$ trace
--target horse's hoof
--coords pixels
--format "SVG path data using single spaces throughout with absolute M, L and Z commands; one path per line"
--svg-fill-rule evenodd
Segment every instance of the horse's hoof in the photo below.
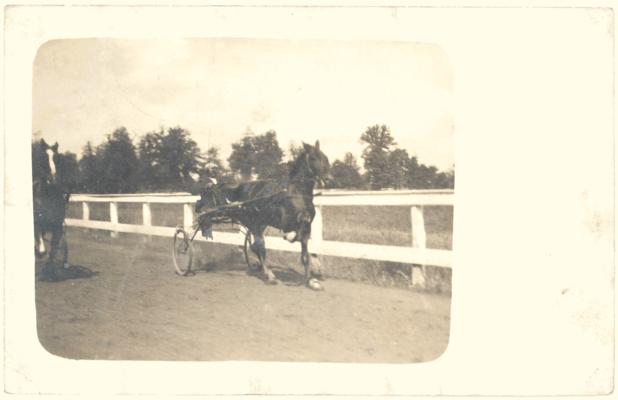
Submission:
M 272 285 L 276 285 L 280 282 L 279 281 L 276 277 L 272 272 L 273 271 L 268 271 L 265 275 L 266 281 L 268 284 Z
M 322 281 L 326 280 L 322 274 L 320 273 L 311 273 L 311 274 L 312 279 L 319 280 L 317 281 Z
M 317 279 L 312 278 L 307 281 L 307 285 L 310 289 L 318 291 L 321 291 L 325 289 Z

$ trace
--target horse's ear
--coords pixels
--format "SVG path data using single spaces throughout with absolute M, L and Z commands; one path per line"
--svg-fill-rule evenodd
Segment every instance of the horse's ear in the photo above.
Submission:
M 319 140 L 316 140 L 315 146 L 314 146 L 316 150 L 319 150 L 320 149 L 320 145 Z
M 55 153 L 58 149 L 58 144 L 56 141 L 55 143 L 52 147 L 51 145 L 51 148 Z
M 304 149 L 309 151 L 310 149 L 311 151 L 311 146 L 308 144 L 304 142 L 302 142 Z
M 44 139 L 41 139 L 40 142 L 41 145 L 45 148 L 49 147 L 48 146 Z

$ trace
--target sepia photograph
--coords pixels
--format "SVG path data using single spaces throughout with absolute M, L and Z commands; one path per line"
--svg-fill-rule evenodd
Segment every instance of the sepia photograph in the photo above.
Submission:
M 21 2 L 3 7 L 3 139 L 0 143 L 3 171 L 2 253 L 3 395 L 102 396 L 266 395 L 287 396 L 568 396 L 611 395 L 615 387 L 615 4 L 603 1 L 530 4 L 461 1 L 450 6 L 416 2 L 382 5 L 308 4 L 181 5 L 177 2 L 127 6 L 112 0 L 97 5 L 61 6 L 43 1 L 42 6 Z
M 173 40 L 73 39 L 49 41 L 40 47 L 34 60 L 32 143 L 37 331 L 40 342 L 51 354 L 72 359 L 217 361 L 230 360 L 391 363 L 414 363 L 434 360 L 444 352 L 449 339 L 454 185 L 452 77 L 447 55 L 439 46 L 424 43 L 192 38 Z

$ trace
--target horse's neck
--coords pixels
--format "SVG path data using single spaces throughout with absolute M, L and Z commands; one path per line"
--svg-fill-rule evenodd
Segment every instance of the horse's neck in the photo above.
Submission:
M 44 168 L 40 162 L 37 162 L 33 163 L 33 171 L 32 169 L 33 180 L 41 180 L 39 181 L 47 180 L 47 178 L 49 174 Z
M 300 168 L 296 168 L 291 170 L 288 180 L 288 187 L 287 192 L 293 194 L 301 194 L 307 196 L 312 195 L 315 184 L 314 176 L 311 173 L 301 166 Z
M 287 187 L 287 192 L 290 194 L 300 194 L 306 196 L 312 196 L 315 184 L 313 180 L 306 179 L 308 180 L 297 181 L 299 180 L 290 180 Z

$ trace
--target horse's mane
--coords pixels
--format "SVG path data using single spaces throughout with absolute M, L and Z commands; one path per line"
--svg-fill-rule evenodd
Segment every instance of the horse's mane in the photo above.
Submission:
M 32 171 L 33 179 L 37 180 L 43 177 L 47 172 L 45 168 L 47 156 L 40 141 L 32 142 Z
M 290 179 L 296 176 L 300 171 L 300 167 L 301 169 L 302 162 L 308 151 L 307 149 L 303 149 L 294 160 L 290 162 L 289 171 L 288 176 Z

